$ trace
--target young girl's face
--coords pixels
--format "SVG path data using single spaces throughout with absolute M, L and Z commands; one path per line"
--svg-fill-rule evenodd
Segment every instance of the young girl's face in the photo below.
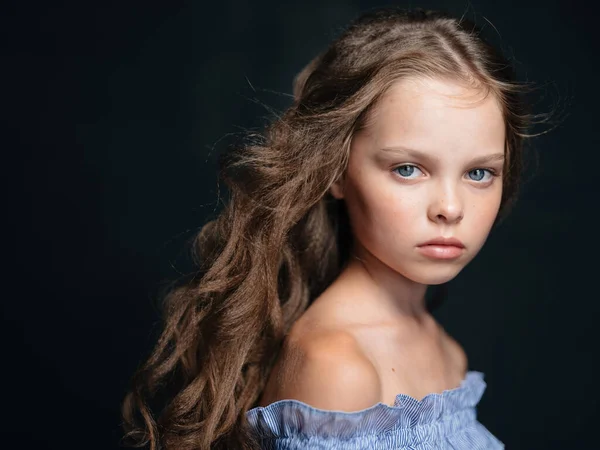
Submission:
M 438 284 L 451 280 L 473 259 L 483 245 L 498 213 L 502 192 L 502 177 L 505 137 L 505 125 L 499 105 L 493 95 L 484 96 L 483 92 L 463 87 L 457 83 L 443 80 L 414 79 L 399 81 L 382 97 L 366 127 L 354 136 L 347 171 L 344 178 L 332 186 L 331 191 L 335 197 L 345 199 L 356 243 L 355 255 L 374 257 L 393 270 L 405 277 L 422 284 Z M 465 246 L 454 255 L 428 246 L 429 251 L 420 245 L 437 237 L 456 238 Z

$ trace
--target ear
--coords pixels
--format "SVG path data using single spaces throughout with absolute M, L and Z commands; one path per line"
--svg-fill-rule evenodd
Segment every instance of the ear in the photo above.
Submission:
M 340 177 L 332 184 L 329 190 L 332 196 L 337 199 L 343 199 L 344 197 L 343 182 L 343 177 Z

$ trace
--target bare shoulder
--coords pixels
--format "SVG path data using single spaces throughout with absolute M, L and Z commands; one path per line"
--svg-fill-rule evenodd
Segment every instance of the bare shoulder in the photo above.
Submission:
M 462 373 L 466 373 L 468 369 L 468 358 L 465 351 L 458 341 L 457 341 L 444 330 L 442 328 L 444 339 L 444 341 L 453 365 Z
M 370 407 L 380 401 L 381 386 L 378 374 L 372 363 L 361 351 L 359 346 L 351 334 L 341 331 L 329 331 L 296 340 L 285 346 L 281 356 L 282 362 L 278 385 L 276 400 L 287 399 L 296 399 L 319 409 L 345 411 L 356 411 Z

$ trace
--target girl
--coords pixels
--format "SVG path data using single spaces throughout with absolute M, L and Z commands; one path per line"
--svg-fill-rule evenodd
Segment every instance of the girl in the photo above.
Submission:
M 217 219 L 205 225 L 195 240 L 198 270 L 193 279 L 166 296 L 166 325 L 152 355 L 138 373 L 122 407 L 129 438 L 152 449 L 433 449 L 502 449 L 504 445 L 476 420 L 475 408 L 486 386 L 481 372 L 469 371 L 465 352 L 432 317 L 425 302 L 426 287 L 449 282 L 478 254 L 490 231 L 514 199 L 521 167 L 523 141 L 530 120 L 521 101 L 524 85 L 516 83 L 510 65 L 480 37 L 478 27 L 440 12 L 381 9 L 360 16 L 329 48 L 313 60 L 295 79 L 293 105 L 259 137 L 223 158 L 221 172 L 232 197 Z M 147 402 L 166 392 L 159 415 Z

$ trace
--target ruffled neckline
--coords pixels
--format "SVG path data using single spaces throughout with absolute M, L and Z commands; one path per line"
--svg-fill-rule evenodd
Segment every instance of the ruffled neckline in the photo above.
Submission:
M 420 400 L 406 394 L 397 394 L 393 406 L 380 402 L 366 409 L 351 412 L 319 409 L 297 400 L 289 399 L 280 400 L 263 407 L 256 407 L 247 411 L 246 416 L 251 427 L 264 437 L 280 437 L 300 433 L 306 436 L 330 436 L 340 438 L 348 438 L 376 433 L 380 434 L 396 430 L 439 425 L 442 418 L 460 413 L 470 420 L 475 420 L 475 409 L 487 386 L 482 372 L 469 370 L 459 386 L 439 393 L 430 393 Z

